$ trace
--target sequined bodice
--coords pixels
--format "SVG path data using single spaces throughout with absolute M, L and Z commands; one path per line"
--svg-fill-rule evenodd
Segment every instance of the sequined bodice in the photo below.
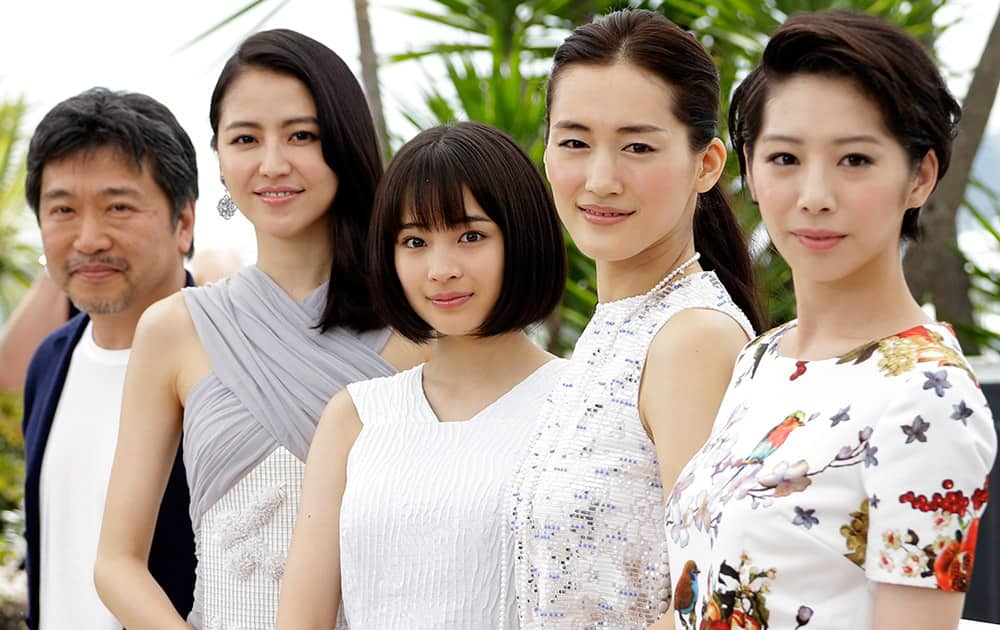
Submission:
M 577 344 L 574 355 L 539 418 L 536 432 L 515 478 L 509 501 L 511 524 L 514 531 L 514 585 L 522 628 L 644 628 L 666 610 L 668 600 L 669 567 L 663 521 L 665 506 L 655 447 L 646 433 L 638 409 L 639 387 L 649 346 L 660 328 L 675 314 L 687 308 L 708 308 L 728 313 L 752 334 L 749 323 L 712 272 L 696 274 L 655 292 L 600 305 Z

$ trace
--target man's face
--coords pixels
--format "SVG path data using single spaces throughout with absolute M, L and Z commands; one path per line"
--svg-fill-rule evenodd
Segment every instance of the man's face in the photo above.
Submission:
M 39 221 L 49 274 L 66 292 L 79 309 L 93 315 L 111 315 L 129 312 L 141 313 L 151 303 L 174 292 L 182 275 L 182 254 L 190 248 L 193 232 L 193 201 L 185 207 L 175 227 L 171 225 L 171 203 L 153 178 L 151 166 L 145 161 L 141 169 L 114 146 L 74 153 L 46 164 L 42 172 L 39 208 Z

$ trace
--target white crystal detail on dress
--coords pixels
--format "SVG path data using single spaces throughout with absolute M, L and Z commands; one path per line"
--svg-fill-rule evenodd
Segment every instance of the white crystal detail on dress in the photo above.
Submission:
M 272 576 L 277 574 L 279 580 L 283 571 L 284 555 L 268 551 L 260 532 L 270 521 L 276 512 L 286 501 L 287 493 L 285 484 L 279 484 L 263 492 L 249 505 L 238 512 L 229 512 L 221 516 L 220 522 L 219 543 L 225 553 L 225 566 L 230 573 L 244 580 L 248 578 L 257 570 L 262 568 Z M 275 564 L 280 564 L 281 569 L 274 571 Z

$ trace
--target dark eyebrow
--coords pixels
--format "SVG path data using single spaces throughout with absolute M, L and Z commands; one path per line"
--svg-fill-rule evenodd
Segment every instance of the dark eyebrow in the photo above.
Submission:
M 318 125 L 318 119 L 314 116 L 300 116 L 284 120 L 281 127 L 285 127 L 302 124 L 311 124 Z M 237 128 L 242 128 L 261 129 L 263 125 L 254 121 L 242 121 L 238 120 L 232 122 L 224 128 L 228 131 Z
M 857 142 L 863 142 L 875 144 L 881 144 L 881 141 L 875 136 L 868 134 L 859 134 L 837 138 L 832 143 L 839 145 Z M 781 134 L 767 134 L 761 137 L 760 142 L 773 141 L 786 142 L 794 144 L 803 144 L 804 142 L 802 138 Z
M 99 194 L 103 196 L 122 196 L 137 197 L 141 195 L 140 191 L 131 187 L 108 187 L 101 190 Z
M 112 186 L 100 190 L 98 194 L 102 196 L 121 196 L 138 197 L 142 195 L 137 189 L 125 186 Z M 65 189 L 57 188 L 45 192 L 41 199 L 48 200 L 73 197 L 75 194 Z
M 646 123 L 636 123 L 617 128 L 616 132 L 620 134 L 638 134 L 645 133 L 664 132 L 665 130 L 655 125 Z M 590 131 L 589 127 L 581 123 L 570 120 L 556 122 L 553 126 L 553 128 L 586 131 Z
M 493 221 L 486 216 L 476 215 L 467 216 L 463 219 L 455 222 L 457 224 L 469 224 L 479 222 L 484 222 L 493 223 Z M 419 222 L 409 222 L 401 225 L 399 230 L 414 229 L 429 229 L 426 224 Z

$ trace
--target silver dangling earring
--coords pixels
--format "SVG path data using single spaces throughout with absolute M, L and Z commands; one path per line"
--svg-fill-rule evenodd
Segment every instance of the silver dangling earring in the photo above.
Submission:
M 228 190 L 227 190 L 218 202 L 217 207 L 218 212 L 223 219 L 228 220 L 232 218 L 236 213 L 238 209 Z

